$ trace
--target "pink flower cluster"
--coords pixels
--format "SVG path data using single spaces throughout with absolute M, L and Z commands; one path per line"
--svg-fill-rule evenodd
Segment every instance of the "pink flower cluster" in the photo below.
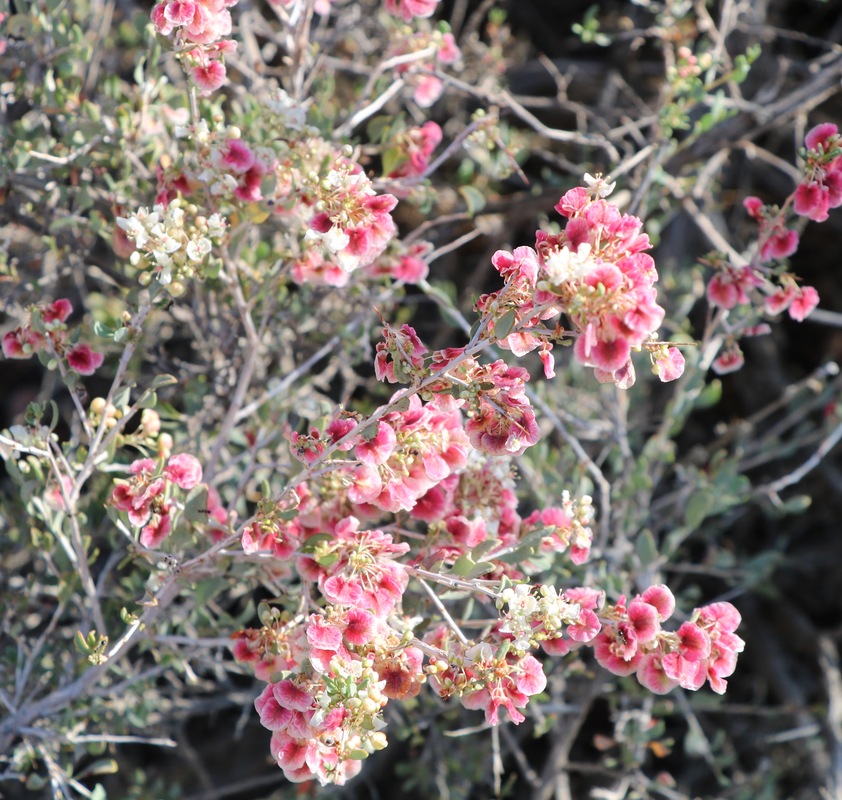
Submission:
M 562 234 L 555 236 L 539 232 L 536 246 L 542 262 L 537 303 L 553 301 L 561 306 L 578 333 L 574 352 L 581 362 L 595 368 L 599 379 L 610 380 L 624 387 L 634 382 L 634 374 L 630 357 L 632 351 L 646 346 L 664 319 L 664 310 L 657 302 L 655 284 L 657 273 L 653 259 L 645 252 L 651 245 L 639 219 L 620 212 L 616 206 L 602 198 L 609 189 L 597 178 L 590 188 L 577 187 L 564 194 L 555 209 L 569 220 Z
M 423 126 L 410 128 L 398 134 L 391 143 L 391 147 L 387 152 L 390 162 L 395 163 L 387 174 L 390 179 L 422 176 L 429 165 L 432 154 L 440 143 L 443 135 L 440 126 L 433 121 L 428 121 Z
M 387 624 L 406 588 L 408 575 L 395 559 L 409 550 L 408 545 L 394 542 L 390 535 L 378 530 L 361 530 L 358 519 L 346 516 L 336 524 L 332 536 L 319 535 L 303 543 L 304 554 L 298 557 L 298 574 L 316 586 L 327 604 L 323 611 L 311 614 L 306 620 L 293 620 L 276 611 L 262 614 L 263 628 L 235 633 L 234 655 L 240 661 L 253 664 L 258 675 L 269 682 L 255 703 L 262 724 L 272 732 L 271 752 L 289 780 L 300 781 L 315 777 L 322 783 L 343 783 L 359 771 L 361 759 L 386 746 L 382 710 L 390 699 L 404 699 L 417 694 L 424 679 L 421 650 L 407 646 L 407 637 Z M 289 675 L 280 680 L 276 676 L 282 669 Z
M 226 69 L 222 59 L 236 50 L 236 42 L 226 38 L 232 32 L 232 20 L 228 7 L 235 5 L 238 0 L 164 0 L 153 7 L 151 17 L 157 33 L 166 37 L 173 36 L 174 47 L 202 94 L 206 95 L 220 88 L 226 82 Z
M 354 453 L 360 464 L 351 471 L 352 484 L 348 490 L 348 497 L 353 503 L 372 506 L 386 512 L 410 511 L 426 492 L 466 465 L 469 448 L 457 403 L 448 395 L 436 395 L 425 405 L 413 394 L 406 410 L 389 412 L 381 418 L 366 439 L 356 442 Z
M 170 456 L 165 465 L 150 458 L 144 458 L 134 461 L 129 468 L 131 479 L 117 481 L 109 501 L 116 509 L 126 512 L 132 525 L 141 529 L 140 542 L 146 548 L 157 548 L 171 533 L 174 514 L 177 508 L 176 488 L 185 491 L 192 490 L 202 479 L 202 469 L 198 460 L 190 454 L 183 453 Z
M 569 550 L 570 560 L 577 565 L 585 564 L 589 556 L 593 538 L 593 533 L 590 527 L 594 514 L 591 498 L 587 496 L 579 501 L 572 500 L 567 492 L 563 492 L 563 505 L 558 507 L 554 506 L 535 511 L 523 520 L 521 534 L 524 538 L 534 531 L 542 531 L 540 550 L 544 552 L 561 553 Z
M 436 102 L 444 91 L 444 83 L 434 72 L 436 67 L 456 64 L 462 56 L 452 33 L 437 30 L 430 32 L 409 32 L 390 56 L 402 56 L 417 53 L 425 53 L 429 50 L 433 51 L 433 55 L 426 55 L 399 65 L 395 70 L 396 74 L 402 77 L 413 90 L 413 99 L 421 108 L 428 108 Z M 429 0 L 386 0 L 391 4 L 401 3 L 405 9 L 408 4 L 419 5 L 423 3 L 429 4 Z
M 72 306 L 69 300 L 62 298 L 50 304 L 39 304 L 30 309 L 28 322 L 4 334 L 2 341 L 2 352 L 6 358 L 19 359 L 26 359 L 41 352 L 59 359 L 70 369 L 81 375 L 91 375 L 100 367 L 104 359 L 103 354 L 92 350 L 87 344 L 75 343 L 66 323 L 72 312 Z
M 432 16 L 435 11 L 438 4 L 439 0 L 384 0 L 385 9 L 394 15 L 402 17 L 405 22 L 409 22 L 416 17 L 424 18 Z
M 663 630 L 660 624 L 672 615 L 675 607 L 674 597 L 667 587 L 659 585 L 651 587 L 626 605 L 625 598 L 621 598 L 615 606 L 602 613 L 606 623 L 594 642 L 596 660 L 605 668 L 617 675 L 635 675 L 642 685 L 654 693 L 663 694 L 678 686 L 697 691 L 707 680 L 715 692 L 723 694 L 727 687 L 726 678 L 734 672 L 738 654 L 744 649 L 744 642 L 735 632 L 741 621 L 740 613 L 728 602 L 715 603 L 695 610 L 689 621 L 685 622 L 674 633 Z
M 837 126 L 831 123 L 822 123 L 811 129 L 805 139 L 805 178 L 794 191 L 793 208 L 796 213 L 818 222 L 826 221 L 829 209 L 839 207 L 842 203 L 842 137 L 839 133 Z
M 191 153 L 191 163 L 169 164 L 166 168 L 159 166 L 157 174 L 158 180 L 158 192 L 155 203 L 166 206 L 180 195 L 187 197 L 204 187 L 214 199 L 223 198 L 244 203 L 254 203 L 263 199 L 262 184 L 264 177 L 275 169 L 276 163 L 275 155 L 269 148 L 255 147 L 246 142 L 238 128 L 224 126 L 213 131 L 202 121 L 187 132 L 191 137 L 196 151 Z
M 512 252 L 500 250 L 492 256 L 492 263 L 506 283 L 501 290 L 481 296 L 475 308 L 489 322 L 484 334 L 519 357 L 537 349 L 547 378 L 554 377 L 553 343 L 565 336 L 575 336 L 575 355 L 582 363 L 595 368 L 597 380 L 628 388 L 636 381 L 631 352 L 644 349 L 649 352 L 655 373 L 665 382 L 681 376 L 685 362 L 678 349 L 657 341 L 656 332 L 664 317 L 664 310 L 657 302 L 655 284 L 658 275 L 652 258 L 644 251 L 651 246 L 638 218 L 624 214 L 604 199 L 614 186 L 586 175 L 587 187 L 577 187 L 564 194 L 555 209 L 569 219 L 562 233 L 554 235 L 538 230 L 535 248 L 520 246 Z M 570 332 L 544 327 L 543 322 L 564 313 L 575 328 Z
M 463 706 L 470 709 L 483 709 L 488 724 L 497 725 L 500 721 L 500 710 L 504 708 L 512 722 L 518 724 L 526 719 L 521 711 L 528 703 L 530 697 L 543 691 L 547 683 L 541 663 L 532 655 L 515 652 L 487 641 L 477 642 L 464 642 L 453 640 L 451 631 L 444 626 L 440 626 L 424 639 L 442 653 L 442 657 L 432 656 L 427 669 L 430 685 L 443 698 L 458 697 Z
M 312 185 L 314 205 L 319 209 L 309 221 L 308 239 L 322 242 L 342 271 L 350 272 L 369 264 L 382 253 L 396 229 L 390 213 L 398 202 L 394 196 L 388 194 L 378 195 L 358 164 L 348 159 L 341 159 L 325 176 Z

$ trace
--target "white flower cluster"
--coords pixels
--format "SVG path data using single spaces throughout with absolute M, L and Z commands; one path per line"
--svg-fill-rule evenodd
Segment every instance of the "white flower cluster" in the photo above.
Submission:
M 579 604 L 568 602 L 552 585 L 543 585 L 535 589 L 530 584 L 520 584 L 502 590 L 497 606 L 508 605 L 504 621 L 500 628 L 501 632 L 510 634 L 515 637 L 511 644 L 511 650 L 518 652 L 525 652 L 537 645 L 534 638 L 537 622 L 545 632 L 550 634 L 560 632 L 564 626 L 576 622 L 581 610 Z
M 303 104 L 294 100 L 282 88 L 274 88 L 267 99 L 263 101 L 263 106 L 270 122 L 277 128 L 286 128 L 293 131 L 303 132 L 306 124 L 306 112 L 309 101 Z M 308 128 L 307 133 L 317 130 L 314 128 Z
M 166 206 L 156 204 L 151 211 L 142 207 L 135 213 L 117 219 L 117 224 L 134 243 L 136 248 L 130 259 L 132 265 L 144 270 L 139 280 L 144 285 L 148 285 L 154 279 L 175 296 L 182 294 L 185 288 L 182 281 L 197 274 L 206 277 L 203 269 L 208 263 L 214 245 L 219 243 L 224 235 L 226 224 L 221 214 L 213 214 L 209 217 L 199 216 L 197 207 L 177 199 Z
M 587 242 L 582 242 L 575 251 L 566 246 L 549 254 L 545 259 L 544 267 L 551 284 L 557 286 L 568 280 L 579 282 L 594 269 L 596 263 L 591 256 L 592 246 Z
M 589 548 L 593 539 L 593 531 L 590 527 L 595 517 L 595 510 L 593 506 L 593 499 L 588 495 L 583 495 L 578 498 L 571 498 L 570 494 L 566 489 L 562 494 L 562 500 L 561 507 L 565 514 L 570 518 L 572 531 L 569 538 L 569 546 L 574 547 Z

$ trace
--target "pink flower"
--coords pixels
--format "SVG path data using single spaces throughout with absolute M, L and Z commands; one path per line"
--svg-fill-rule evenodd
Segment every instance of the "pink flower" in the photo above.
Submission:
M 307 692 L 291 680 L 283 680 L 272 687 L 272 693 L 276 699 L 284 708 L 300 712 L 306 712 L 311 709 L 313 702 L 313 697 Z
M 815 288 L 811 286 L 805 286 L 797 289 L 789 306 L 788 311 L 791 318 L 799 322 L 803 320 L 812 313 L 819 303 L 819 296 Z
M 796 287 L 789 284 L 788 286 L 779 288 L 775 293 L 767 297 L 764 302 L 764 309 L 767 314 L 774 315 L 781 313 L 789 307 L 795 295 Z
M 72 306 L 69 300 L 65 298 L 59 298 L 50 305 L 45 307 L 40 308 L 41 319 L 46 325 L 57 321 L 64 322 L 68 319 L 72 312 Z
M 711 646 L 711 642 L 710 638 L 706 632 L 695 624 L 690 622 L 685 622 L 679 629 L 677 633 L 679 640 L 679 652 L 683 658 L 689 661 L 700 661 L 706 659 L 710 654 Z
M 375 616 L 365 609 L 359 608 L 351 608 L 348 612 L 344 622 L 344 626 L 342 632 L 345 639 L 349 645 L 356 646 L 361 646 L 367 644 L 373 637 L 376 631 L 377 623 Z
M 743 199 L 743 205 L 749 216 L 757 220 L 762 220 L 762 210 L 764 206 L 760 198 L 753 196 L 749 196 Z
M 662 382 L 669 382 L 677 379 L 683 374 L 685 367 L 685 360 L 683 355 L 677 347 L 669 347 L 664 355 L 655 357 L 655 365 L 658 376 Z
M 194 67 L 191 73 L 193 80 L 200 89 L 202 95 L 207 95 L 220 88 L 225 83 L 226 77 L 226 68 L 219 60 L 209 60 L 205 63 Z
M 790 229 L 781 229 L 773 234 L 765 241 L 761 247 L 760 254 L 761 260 L 765 261 L 786 258 L 795 253 L 799 245 L 799 237 L 797 231 Z
M 631 675 L 636 671 L 644 653 L 636 647 L 636 643 L 633 638 L 629 637 L 630 626 L 622 624 L 616 628 L 604 628 L 595 639 L 594 646 L 594 652 L 597 662 L 606 669 L 616 675 L 622 676 Z
M 171 457 L 164 469 L 164 475 L 171 481 L 184 490 L 189 490 L 193 488 L 201 481 L 202 475 L 202 467 L 198 460 L 193 456 L 189 454 L 179 454 Z
M 163 15 L 166 20 L 174 26 L 181 26 L 189 24 L 194 18 L 196 11 L 196 2 L 185 2 L 181 0 L 170 0 L 164 7 Z
M 641 600 L 657 609 L 660 621 L 662 622 L 671 617 L 675 609 L 675 599 L 670 589 L 664 585 L 653 585 L 646 589 L 640 596 Z
M 628 605 L 627 616 L 633 628 L 635 638 L 639 644 L 647 644 L 655 638 L 660 630 L 658 609 L 639 599 L 635 599 Z
M 444 85 L 440 79 L 434 75 L 430 74 L 425 74 L 416 79 L 415 86 L 414 101 L 422 108 L 430 108 L 442 94 L 444 89 Z
M 439 0 L 385 0 L 384 4 L 387 11 L 397 16 L 401 16 L 405 22 L 409 22 L 415 17 L 430 17 L 434 12 Z
M 246 173 L 255 163 L 255 155 L 245 142 L 241 139 L 230 139 L 227 143 L 227 148 L 220 156 L 220 164 L 228 168 L 233 172 L 240 173 Z
M 656 653 L 648 653 L 642 657 L 638 666 L 636 677 L 642 686 L 655 694 L 661 695 L 666 694 L 678 685 L 678 680 L 668 675 L 663 668 L 661 656 Z
M 821 150 L 825 152 L 831 148 L 835 143 L 831 141 L 839 132 L 837 126 L 832 123 L 820 123 L 812 128 L 807 134 L 805 138 L 805 145 L 808 150 Z
M 582 607 L 576 621 L 568 626 L 567 633 L 571 639 L 577 642 L 588 642 L 594 639 L 599 633 L 602 627 L 598 617 L 594 611 L 590 609 Z M 569 595 L 566 591 L 565 595 Z
M 2 341 L 2 350 L 5 358 L 22 359 L 29 358 L 44 346 L 45 342 L 43 337 L 30 329 L 28 325 L 23 327 L 19 327 L 5 334 Z
M 167 505 L 160 514 L 154 514 L 148 524 L 143 527 L 140 537 L 140 543 L 145 547 L 151 549 L 156 549 L 169 535 L 171 531 L 171 519 Z
M 714 372 L 721 375 L 736 371 L 742 368 L 744 361 L 744 357 L 740 348 L 733 342 L 716 358 L 712 365 Z
M 67 359 L 69 367 L 82 375 L 92 375 L 103 362 L 105 356 L 101 353 L 91 350 L 89 346 L 85 344 L 77 344 L 72 349 L 67 352 Z

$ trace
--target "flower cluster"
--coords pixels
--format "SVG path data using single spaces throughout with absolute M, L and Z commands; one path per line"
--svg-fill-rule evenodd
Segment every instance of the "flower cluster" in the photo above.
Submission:
M 349 273 L 374 261 L 383 251 L 395 232 L 395 226 L 390 213 L 397 203 L 397 198 L 389 194 L 377 195 L 358 163 L 346 158 L 339 158 L 325 176 L 314 174 L 308 177 L 308 185 L 315 213 L 310 220 L 306 238 L 321 243 L 331 255 L 331 259 L 345 272 Z
M 558 507 L 549 507 L 535 511 L 523 520 L 522 535 L 527 536 L 534 530 L 540 530 L 543 534 L 540 547 L 543 552 L 562 553 L 569 549 L 570 559 L 574 564 L 581 565 L 588 559 L 593 538 L 593 532 L 590 526 L 595 516 L 592 498 L 587 495 L 573 499 L 568 492 L 564 491 L 562 495 L 562 505 Z
M 141 270 L 139 280 L 142 285 L 148 285 L 154 280 L 176 298 L 186 291 L 185 281 L 195 276 L 203 278 L 213 275 L 218 269 L 218 264 L 212 257 L 213 247 L 222 241 L 226 227 L 225 219 L 217 212 L 208 217 L 200 215 L 198 207 L 176 198 L 166 206 L 156 204 L 152 210 L 142 208 L 126 217 L 119 217 L 116 222 L 136 248 L 130 258 L 131 264 Z
M 348 498 L 356 504 L 367 504 L 386 512 L 409 511 L 425 493 L 465 465 L 469 448 L 457 403 L 449 396 L 437 395 L 424 404 L 413 394 L 405 411 L 390 411 L 379 420 L 368 438 L 355 444 L 355 456 L 361 462 L 351 473 L 352 484 L 348 490 Z
M 68 369 L 82 375 L 92 375 L 103 362 L 104 358 L 103 354 L 92 350 L 88 345 L 76 341 L 78 333 L 71 333 L 66 323 L 72 312 L 72 304 L 64 297 L 49 304 L 39 304 L 30 309 L 29 318 L 26 323 L 6 333 L 2 340 L 2 352 L 6 358 L 26 359 L 38 354 L 42 355 L 47 364 L 57 359 Z
M 146 548 L 156 548 L 171 534 L 174 514 L 178 507 L 177 500 L 178 490 L 190 491 L 202 480 L 202 469 L 198 460 L 190 454 L 183 453 L 169 457 L 165 463 L 148 458 L 137 459 L 129 467 L 131 478 L 117 482 L 109 501 L 117 510 L 126 512 L 132 525 L 140 529 L 140 543 Z
M 604 626 L 594 642 L 595 657 L 602 666 L 617 675 L 635 675 L 640 683 L 654 693 L 665 694 L 677 685 L 692 690 L 700 689 L 707 679 L 715 692 L 723 694 L 727 686 L 726 678 L 734 672 L 738 654 L 744 649 L 744 642 L 735 632 L 741 621 L 740 613 L 728 602 L 715 603 L 695 610 L 690 619 L 673 632 L 664 631 L 660 625 L 674 613 L 675 601 L 667 586 L 651 586 L 627 605 L 623 597 L 613 607 L 603 611 Z
M 442 139 L 442 131 L 440 126 L 433 121 L 428 121 L 424 125 L 407 129 L 396 134 L 389 143 L 389 148 L 384 156 L 384 170 L 390 179 L 422 176 L 429 165 L 430 158 Z
M 794 191 L 793 208 L 796 213 L 818 222 L 826 221 L 829 209 L 842 206 L 842 145 L 842 137 L 839 133 L 837 126 L 831 123 L 822 123 L 810 130 L 805 139 L 805 178 Z
M 743 205 L 747 213 L 758 225 L 757 262 L 734 265 L 722 253 L 713 253 L 701 262 L 714 268 L 715 272 L 707 287 L 707 299 L 711 305 L 727 312 L 736 311 L 736 319 L 728 319 L 726 314 L 724 347 L 712 366 L 720 374 L 738 370 L 745 362 L 737 339 L 769 332 L 768 324 L 760 323 L 761 315 L 775 316 L 786 311 L 792 319 L 803 322 L 819 304 L 819 295 L 814 287 L 800 284 L 798 278 L 783 267 L 768 263 L 790 258 L 797 250 L 800 242 L 797 231 L 786 226 L 789 211 L 819 222 L 826 220 L 830 209 L 842 205 L 842 138 L 836 125 L 824 122 L 810 130 L 805 139 L 804 160 L 804 178 L 781 206 L 764 204 L 760 198 L 751 196 L 744 199 Z
M 589 180 L 589 187 L 576 187 L 565 194 L 555 209 L 569 220 L 560 235 L 539 234 L 536 247 L 543 261 L 536 299 L 539 303 L 551 300 L 561 306 L 577 332 L 575 354 L 581 362 L 595 368 L 598 378 L 626 386 L 634 381 L 631 352 L 646 346 L 664 318 L 664 309 L 657 303 L 655 284 L 657 273 L 653 259 L 645 252 L 650 246 L 648 236 L 641 231 L 642 223 L 638 218 L 620 212 L 617 207 L 604 199 L 614 187 L 598 178 Z
M 488 641 L 474 642 L 454 639 L 450 630 L 441 625 L 424 640 L 440 651 L 442 655 L 431 657 L 426 669 L 431 687 L 443 698 L 457 697 L 465 708 L 484 710 L 486 721 L 493 726 L 500 723 L 500 708 L 505 708 L 511 721 L 518 724 L 526 719 L 521 711 L 528 703 L 530 697 L 543 691 L 546 681 L 541 662 L 531 655 L 512 649 L 508 639 L 502 638 L 495 646 Z
M 488 322 L 484 335 L 519 357 L 538 348 L 547 379 L 554 376 L 553 343 L 563 336 L 575 336 L 574 354 L 583 364 L 594 367 L 597 379 L 627 388 L 636 381 L 631 355 L 635 350 L 648 350 L 655 374 L 665 381 L 680 377 L 685 362 L 677 349 L 657 340 L 656 332 L 664 317 L 664 310 L 657 302 L 655 284 L 658 275 L 652 258 L 645 252 L 650 246 L 648 236 L 641 232 L 642 222 L 605 200 L 615 185 L 586 175 L 587 187 L 577 187 L 564 194 L 555 209 L 569 220 L 560 234 L 537 231 L 535 248 L 520 246 L 511 252 L 500 250 L 493 255 L 491 262 L 505 282 L 500 290 L 480 297 L 475 307 Z M 573 325 L 573 331 L 547 329 L 541 323 L 564 313 Z M 532 437 L 531 424 L 525 428 Z
M 226 70 L 223 58 L 236 50 L 236 41 L 226 38 L 232 33 L 232 20 L 228 7 L 235 5 L 238 0 L 164 0 L 153 7 L 151 17 L 156 32 L 164 37 L 172 37 L 173 45 L 196 86 L 206 95 L 220 88 L 226 82 Z
M 212 129 L 203 119 L 194 126 L 176 128 L 176 134 L 182 138 L 190 138 L 195 148 L 195 161 L 189 165 L 184 165 L 178 170 L 171 170 L 159 176 L 159 202 L 165 205 L 179 195 L 187 195 L 200 186 L 205 187 L 214 200 L 225 199 L 231 202 L 253 203 L 263 199 L 261 184 L 265 175 L 274 170 L 276 162 L 275 152 L 269 147 L 253 147 L 245 141 L 239 128 L 225 125 Z
M 273 732 L 270 750 L 288 779 L 299 782 L 316 776 L 321 783 L 343 783 L 359 771 L 361 759 L 386 746 L 382 710 L 390 699 L 404 699 L 416 695 L 424 681 L 421 651 L 409 645 L 408 630 L 398 630 L 388 623 L 407 586 L 408 575 L 395 559 L 409 549 L 406 544 L 395 543 L 390 535 L 378 530 L 361 530 L 358 519 L 347 516 L 336 525 L 332 536 L 317 535 L 304 542 L 297 568 L 302 578 L 315 584 L 327 604 L 324 610 L 294 621 L 276 610 L 261 614 L 262 628 L 235 633 L 234 657 L 255 666 L 256 674 L 269 682 L 255 702 L 262 724 Z
M 428 108 L 436 102 L 444 91 L 444 82 L 434 73 L 437 67 L 456 64 L 461 59 L 461 52 L 452 33 L 438 29 L 428 32 L 405 29 L 393 56 L 410 56 L 417 53 L 418 59 L 407 59 L 395 68 L 395 73 L 403 78 L 413 90 L 413 99 L 421 108 Z M 404 7 L 410 4 L 419 5 L 412 0 L 396 0 Z

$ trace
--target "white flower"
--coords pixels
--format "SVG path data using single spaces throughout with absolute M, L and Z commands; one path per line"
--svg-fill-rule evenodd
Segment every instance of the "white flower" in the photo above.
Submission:
M 218 213 L 214 213 L 207 219 L 208 235 L 212 238 L 220 239 L 223 234 L 226 226 L 224 218 Z
M 203 237 L 196 240 L 191 240 L 186 247 L 186 254 L 191 261 L 197 262 L 202 262 L 211 251 L 212 245 L 209 239 Z
M 544 267 L 551 282 L 556 285 L 568 280 L 580 280 L 591 271 L 595 263 L 590 259 L 591 252 L 591 244 L 582 242 L 574 253 L 568 246 L 555 251 L 546 257 Z
M 328 231 L 323 234 L 322 238 L 324 243 L 331 252 L 338 253 L 349 245 L 350 239 L 343 229 L 337 225 L 333 225 Z
M 595 177 L 585 172 L 584 181 L 591 190 L 595 191 L 600 198 L 604 198 L 610 195 L 616 186 L 616 182 L 608 182 L 610 179 L 605 180 L 600 172 Z

